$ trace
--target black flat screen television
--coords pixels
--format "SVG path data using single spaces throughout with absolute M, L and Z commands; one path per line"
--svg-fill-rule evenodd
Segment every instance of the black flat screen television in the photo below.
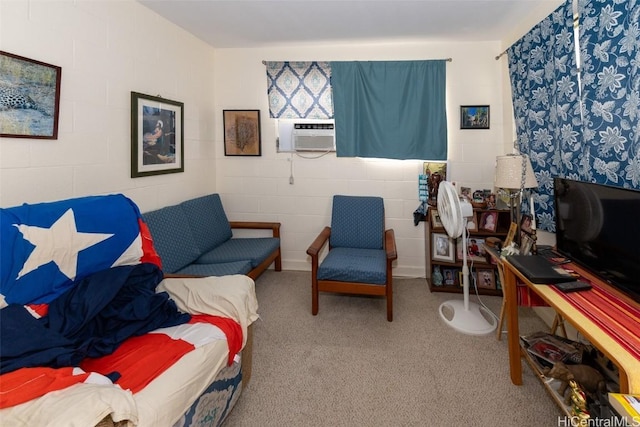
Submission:
M 556 218 L 556 243 L 558 252 L 583 266 L 603 280 L 627 294 L 640 303 L 640 191 L 561 178 L 554 178 L 554 195 Z

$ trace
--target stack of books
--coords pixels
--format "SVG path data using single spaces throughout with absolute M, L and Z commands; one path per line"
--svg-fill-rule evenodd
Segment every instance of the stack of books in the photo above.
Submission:
M 627 394 L 615 393 L 609 393 L 608 396 L 609 403 L 612 409 L 616 411 L 620 418 L 624 420 L 627 425 L 632 426 L 640 425 L 640 396 Z

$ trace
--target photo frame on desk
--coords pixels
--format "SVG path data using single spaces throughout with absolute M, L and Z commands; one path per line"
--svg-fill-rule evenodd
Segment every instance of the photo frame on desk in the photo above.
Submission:
M 503 248 L 508 246 L 513 242 L 517 232 L 518 226 L 516 222 L 512 222 L 509 228 L 508 233 L 503 244 Z

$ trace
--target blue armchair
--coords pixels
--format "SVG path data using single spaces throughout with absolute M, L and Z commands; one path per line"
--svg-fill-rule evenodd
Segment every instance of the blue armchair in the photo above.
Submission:
M 394 233 L 392 229 L 385 230 L 383 198 L 377 197 L 349 196 L 335 195 L 333 199 L 331 227 L 325 227 L 307 250 L 307 254 L 311 256 L 312 266 L 312 314 L 317 316 L 319 291 L 349 294 L 384 296 L 387 302 L 387 321 L 393 321 L 392 264 L 397 257 Z M 329 243 L 327 256 L 320 262 L 319 257 L 323 248 L 327 242 Z

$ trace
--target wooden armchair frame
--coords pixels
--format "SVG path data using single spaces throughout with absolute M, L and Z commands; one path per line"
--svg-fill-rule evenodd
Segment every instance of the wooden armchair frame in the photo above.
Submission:
M 384 285 L 326 280 L 318 280 L 317 275 L 319 264 L 319 256 L 322 249 L 328 242 L 331 234 L 331 227 L 325 226 L 324 228 L 307 250 L 307 254 L 311 256 L 312 266 L 312 314 L 317 315 L 319 307 L 318 306 L 319 292 L 331 292 L 349 294 L 364 295 L 385 296 L 387 304 L 387 320 L 391 322 L 393 319 L 393 288 L 392 265 L 393 261 L 397 259 L 397 254 L 394 231 L 390 229 L 385 230 L 384 243 L 384 247 L 386 254 L 386 282 Z

